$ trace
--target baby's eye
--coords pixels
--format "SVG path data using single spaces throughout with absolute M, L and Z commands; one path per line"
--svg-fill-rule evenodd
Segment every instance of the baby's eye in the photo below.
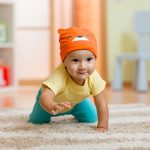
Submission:
M 76 59 L 72 59 L 72 62 L 78 62 L 80 60 Z
M 94 58 L 90 57 L 86 59 L 88 60 L 86 61 L 89 61 L 94 60 L 92 59 Z

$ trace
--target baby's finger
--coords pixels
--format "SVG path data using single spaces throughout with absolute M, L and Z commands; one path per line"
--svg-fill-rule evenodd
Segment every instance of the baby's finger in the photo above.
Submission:
M 67 104 L 69 103 L 63 102 L 58 104 L 60 105 L 58 106 L 61 106 L 63 108 L 71 108 L 71 105 Z
M 71 103 L 70 103 L 66 101 L 61 103 L 71 106 Z
M 64 102 L 64 103 L 67 108 L 71 108 L 71 103 L 68 102 Z
M 56 112 L 53 110 L 51 110 L 51 113 L 52 115 L 56 115 Z
M 66 102 L 62 102 L 64 103 L 71 106 L 71 103 L 67 101 L 64 101 Z
M 55 107 L 52 111 L 51 109 L 51 114 L 55 115 L 59 113 L 62 109 L 61 107 Z
M 54 111 L 58 111 L 62 110 L 62 106 L 59 106 L 59 104 L 57 104 L 54 109 L 56 110 Z

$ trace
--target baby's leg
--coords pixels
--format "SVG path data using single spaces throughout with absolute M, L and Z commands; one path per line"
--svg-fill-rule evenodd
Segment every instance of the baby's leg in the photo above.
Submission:
M 39 102 L 39 101 L 41 94 L 41 89 L 40 89 L 37 95 L 35 104 L 34 105 L 33 109 L 30 115 L 29 116 L 29 122 L 36 124 L 49 123 L 51 119 L 51 114 L 50 114 L 42 108 Z
M 95 105 L 89 98 L 84 99 L 81 103 L 78 104 L 73 108 L 72 115 L 75 116 L 76 119 L 80 122 L 84 122 L 93 123 L 97 121 L 97 113 Z

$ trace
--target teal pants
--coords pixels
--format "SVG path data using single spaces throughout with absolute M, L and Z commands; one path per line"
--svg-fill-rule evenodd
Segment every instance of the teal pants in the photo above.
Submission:
M 36 100 L 36 101 L 34 105 L 33 109 L 30 115 L 29 116 L 29 122 L 36 124 L 49 123 L 51 121 L 51 117 L 61 116 L 66 115 L 72 115 L 80 122 L 82 122 L 93 123 L 97 121 L 97 113 L 96 108 L 93 102 L 88 98 L 84 99 L 83 101 L 76 105 L 70 110 L 66 112 L 57 114 L 58 115 L 53 115 L 44 110 L 41 106 L 39 102 L 40 97 L 42 93 L 40 89 L 37 95 Z

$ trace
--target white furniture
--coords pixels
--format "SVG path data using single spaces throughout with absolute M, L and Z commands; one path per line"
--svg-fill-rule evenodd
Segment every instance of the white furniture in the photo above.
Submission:
M 131 53 L 124 53 L 117 55 L 116 60 L 115 72 L 113 81 L 112 86 L 114 90 L 121 90 L 122 88 L 122 65 L 123 61 L 136 61 L 135 71 L 134 82 L 133 82 L 135 87 L 137 91 L 142 92 L 146 92 L 148 89 L 148 73 L 146 64 L 149 59 L 150 61 L 150 11 L 145 11 L 141 12 L 137 12 L 134 16 L 133 21 L 134 28 L 139 38 L 138 44 L 138 48 L 136 53 L 135 54 Z
M 15 76 L 15 50 L 14 41 L 15 43 L 14 36 L 15 31 L 14 22 L 14 1 L 12 0 L 0 0 L 0 23 L 4 23 L 6 25 L 7 29 L 7 38 L 6 42 L 0 43 L 0 60 L 1 58 L 8 67 L 9 65 L 10 71 L 10 86 L 0 87 L 0 92 L 11 90 L 15 88 L 17 83 Z
M 50 34 L 52 29 L 51 24 L 51 8 L 50 10 L 51 4 L 51 0 L 16 0 L 16 30 L 17 28 L 16 35 L 16 50 L 17 54 L 16 58 L 17 64 L 17 80 L 21 83 L 29 84 L 28 83 L 34 84 L 34 81 L 39 81 L 44 80 L 47 75 L 51 72 L 51 56 L 51 51 L 53 51 L 51 47 L 51 43 L 53 43 L 53 39 L 52 41 L 51 38 Z M 57 29 L 56 32 L 57 34 Z

